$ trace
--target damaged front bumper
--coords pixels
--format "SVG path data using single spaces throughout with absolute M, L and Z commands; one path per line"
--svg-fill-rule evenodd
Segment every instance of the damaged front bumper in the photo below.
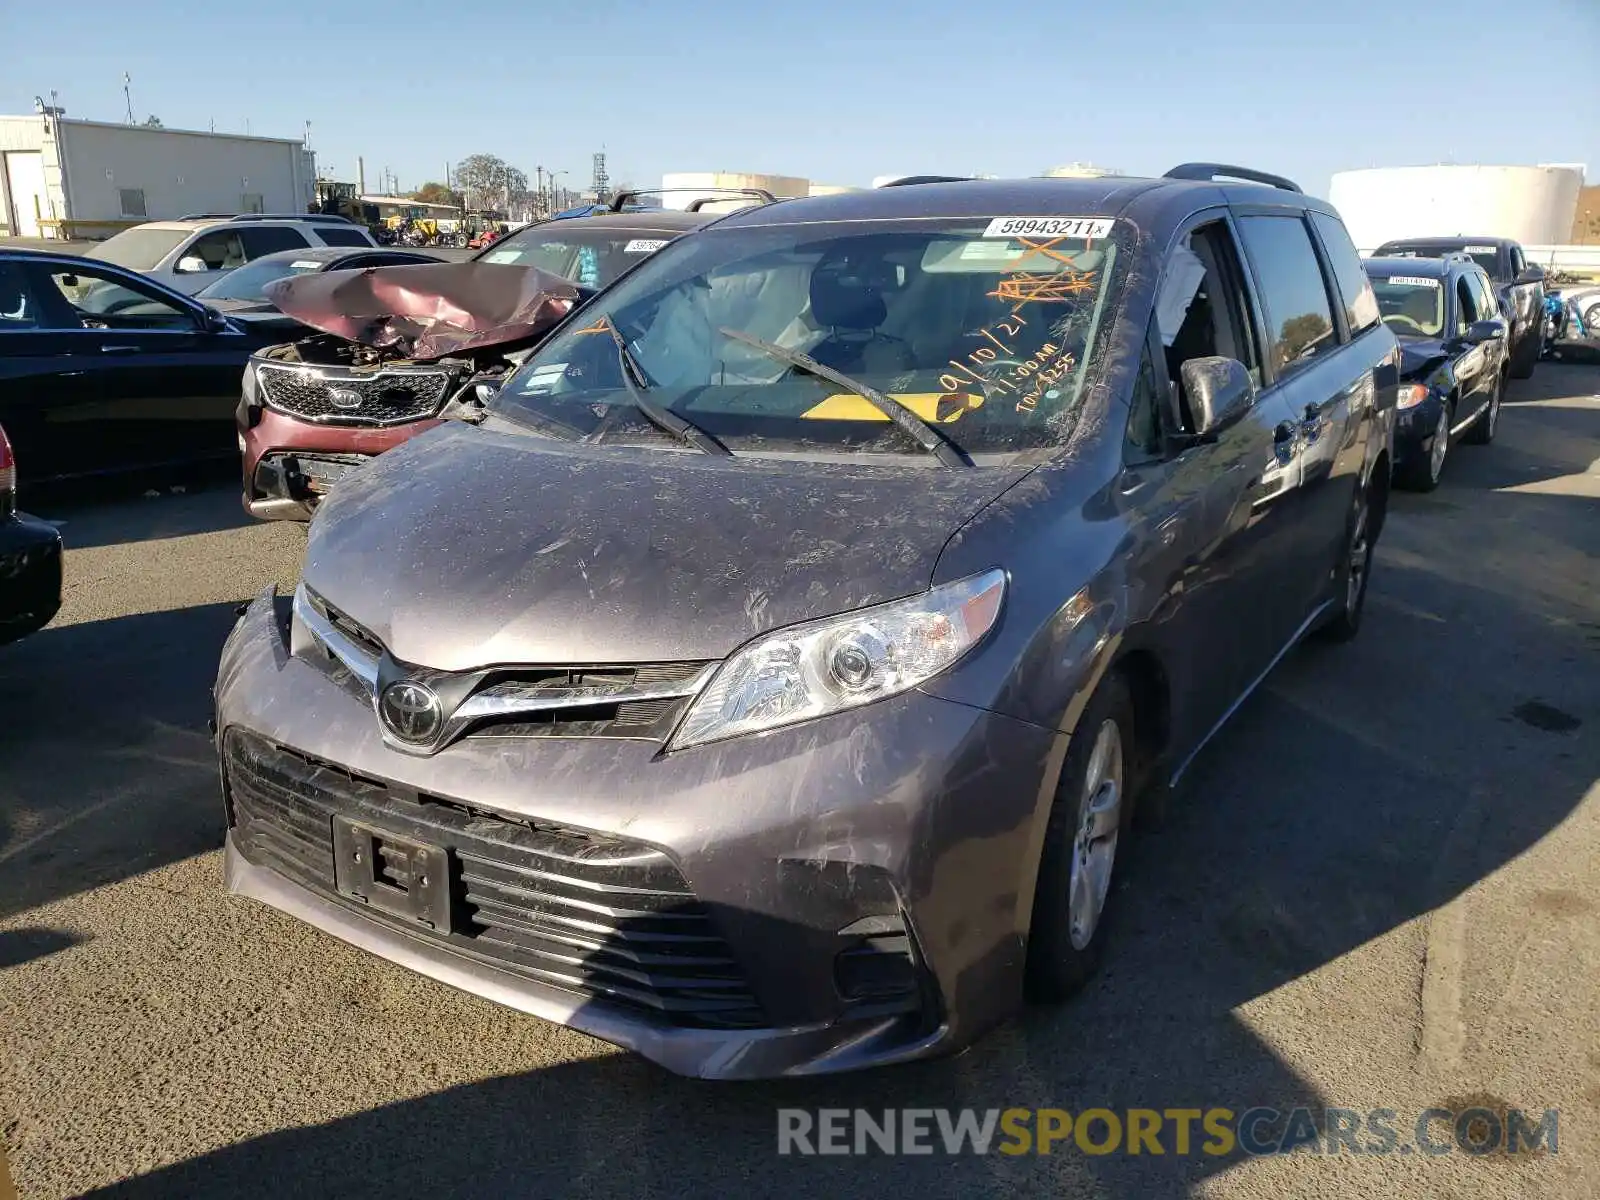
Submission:
M 1051 731 L 917 692 L 772 733 L 663 755 L 658 742 L 610 737 L 470 736 L 427 758 L 386 747 L 369 701 L 321 666 L 289 655 L 284 603 L 269 593 L 248 607 L 224 649 L 215 700 L 228 810 L 227 885 L 401 965 L 488 998 L 630 1048 L 683 1075 L 746 1078 L 843 1070 L 921 1057 L 962 1046 L 1018 1008 L 1035 863 L 1064 739 Z

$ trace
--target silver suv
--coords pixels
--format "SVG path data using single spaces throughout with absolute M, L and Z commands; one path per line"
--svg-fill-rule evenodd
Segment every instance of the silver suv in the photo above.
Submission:
M 343 217 L 246 214 L 237 217 L 205 216 L 146 223 L 127 229 L 88 251 L 87 256 L 140 272 L 190 296 L 235 268 L 272 252 L 324 246 L 376 246 L 367 230 Z

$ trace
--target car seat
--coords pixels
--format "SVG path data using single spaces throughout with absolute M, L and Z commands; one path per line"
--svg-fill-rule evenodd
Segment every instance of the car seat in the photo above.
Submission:
M 884 333 L 880 328 L 887 317 L 887 306 L 882 293 L 882 284 L 869 273 L 842 262 L 822 261 L 813 271 L 809 285 L 810 314 L 813 324 L 828 331 L 822 340 L 807 351 L 813 359 L 845 374 L 899 372 L 912 368 L 912 354 L 903 340 Z

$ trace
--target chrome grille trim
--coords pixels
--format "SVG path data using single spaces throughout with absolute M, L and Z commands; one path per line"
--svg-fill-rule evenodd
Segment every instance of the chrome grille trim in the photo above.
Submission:
M 254 361 L 263 399 L 270 408 L 313 423 L 380 427 L 405 423 L 434 415 L 441 407 L 449 391 L 453 375 L 449 370 L 437 368 L 389 368 L 360 372 L 344 369 Z M 355 391 L 363 397 L 359 406 L 349 410 L 335 409 L 328 394 L 334 387 Z M 405 397 L 385 402 L 393 393 L 405 393 Z
M 430 745 L 418 747 L 384 738 L 387 743 L 410 754 L 432 754 L 470 732 L 475 725 L 523 716 L 529 717 L 604 706 L 686 700 L 700 693 L 721 664 L 710 662 L 668 673 L 674 677 L 584 684 L 564 684 L 552 682 L 486 681 L 517 672 L 517 667 L 484 668 L 459 674 L 481 677 L 480 686 L 448 713 L 438 738 Z M 291 603 L 295 621 L 303 631 L 356 680 L 371 703 L 377 720 L 382 657 L 340 628 L 302 582 L 296 589 Z M 657 663 L 635 668 L 621 663 L 610 669 L 648 675 L 662 670 Z M 620 720 L 611 723 L 620 727 L 647 722 Z M 530 673 L 550 668 L 527 667 Z

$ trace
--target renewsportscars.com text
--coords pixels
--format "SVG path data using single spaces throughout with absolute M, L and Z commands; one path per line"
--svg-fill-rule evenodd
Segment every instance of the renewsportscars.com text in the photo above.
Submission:
M 1074 1113 L 1059 1108 L 1017 1109 L 778 1109 L 778 1152 L 782 1155 L 952 1155 L 1081 1153 L 1091 1155 L 1277 1155 L 1295 1153 L 1379 1155 L 1524 1154 L 1558 1153 L 1559 1110 L 1427 1109 L 1409 1119 L 1390 1109 L 1246 1108 L 1088 1109 Z

